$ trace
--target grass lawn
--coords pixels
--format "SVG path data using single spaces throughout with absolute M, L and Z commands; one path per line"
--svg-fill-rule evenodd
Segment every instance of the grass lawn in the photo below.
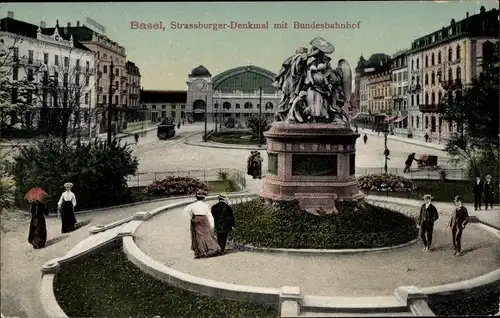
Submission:
M 206 182 L 208 186 L 208 193 L 211 194 L 216 194 L 224 192 L 230 192 L 226 190 L 226 186 L 224 182 L 219 180 L 215 181 L 208 181 Z
M 98 254 L 85 258 L 78 262 L 66 266 L 56 275 L 54 283 L 54 290 L 57 301 L 65 313 L 70 317 L 152 317 L 156 316 L 169 317 L 279 317 L 278 311 L 270 307 L 261 306 L 245 303 L 197 295 L 171 286 L 144 273 L 127 260 L 126 256 L 120 248 L 104 250 Z
M 214 132 L 211 136 L 211 141 L 219 143 L 232 144 L 237 144 L 258 145 L 258 140 L 252 140 L 249 138 L 253 135 L 247 131 L 239 131 L 235 132 L 231 131 L 229 132 Z

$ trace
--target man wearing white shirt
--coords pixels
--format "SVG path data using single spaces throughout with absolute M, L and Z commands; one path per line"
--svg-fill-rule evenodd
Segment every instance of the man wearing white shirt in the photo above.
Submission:
M 196 202 L 193 203 L 186 206 L 183 213 L 189 217 L 191 221 L 191 249 L 194 253 L 195 259 L 210 257 L 219 254 L 221 249 L 215 240 L 212 235 L 214 228 L 214 220 L 209 206 L 204 201 L 207 192 L 199 189 L 196 193 Z

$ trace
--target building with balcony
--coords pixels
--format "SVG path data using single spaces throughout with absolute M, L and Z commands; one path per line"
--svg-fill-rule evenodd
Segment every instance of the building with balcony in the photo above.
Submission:
M 137 65 L 130 61 L 126 61 L 127 81 L 127 85 L 126 83 L 127 91 L 127 98 L 128 96 L 127 106 L 130 108 L 140 108 L 140 100 L 141 80 L 141 76 L 140 71 Z
M 369 108 L 370 92 L 369 86 L 370 84 L 370 76 L 380 69 L 381 65 L 390 60 L 390 56 L 382 53 L 376 53 L 371 55 L 367 61 L 362 54 L 355 69 L 355 86 L 354 90 L 355 98 L 357 104 L 358 112 L 355 116 L 359 124 L 365 125 L 369 125 L 374 122 L 374 117 L 370 116 L 371 112 Z
M 125 48 L 118 43 L 110 39 L 105 35 L 94 30 L 90 27 L 77 21 L 76 26 L 72 26 L 70 22 L 62 29 L 63 33 L 68 36 L 72 35 L 75 40 L 81 43 L 96 54 L 97 84 L 97 106 L 100 111 L 99 119 L 101 132 L 105 132 L 107 122 L 106 117 L 107 109 L 109 102 L 109 96 L 111 93 L 111 100 L 113 108 L 113 125 L 116 125 L 118 131 L 123 130 L 126 126 L 126 117 L 128 97 L 126 61 L 126 53 Z M 113 64 L 113 71 L 111 75 L 111 64 Z
M 33 131 L 48 132 L 59 128 L 61 112 L 69 113 L 68 135 L 75 134 L 81 136 L 96 135 L 96 118 L 94 114 L 96 106 L 96 60 L 94 52 L 62 30 L 57 22 L 53 28 L 47 28 L 44 22 L 36 25 L 14 19 L 14 12 L 8 12 L 8 17 L 0 19 L 0 35 L 6 55 L 3 67 L 5 72 L 9 76 L 8 81 L 11 91 L 11 104 L 22 104 L 27 110 L 22 116 L 14 112 L 8 113 L 9 119 L 2 118 L 2 122 L 16 129 L 28 128 Z
M 473 80 L 480 74 L 483 54 L 485 47 L 489 44 L 498 42 L 499 26 L 498 22 L 499 14 L 497 8 L 487 11 L 482 6 L 479 13 L 471 16 L 467 12 L 465 18 L 457 22 L 453 18 L 449 25 L 416 40 L 412 44 L 410 55 L 421 57 L 421 96 L 420 100 L 410 104 L 413 111 L 410 116 L 417 117 L 412 126 L 414 136 L 422 136 L 427 133 L 434 140 L 448 139 L 456 130 L 456 123 L 444 123 L 439 114 L 439 106 L 441 101 L 454 91 L 459 91 L 471 84 Z
M 392 92 L 391 59 L 382 60 L 378 66 L 374 67 L 374 70 L 368 74 L 368 112 L 372 118 L 372 121 L 375 129 L 380 129 L 384 123 L 392 119 L 391 115 L 392 109 Z
M 406 49 L 395 54 L 392 59 L 392 65 L 391 69 L 392 77 L 392 108 L 391 115 L 393 118 L 391 122 L 393 133 L 407 136 L 408 116 L 407 98 L 408 86 L 408 73 Z

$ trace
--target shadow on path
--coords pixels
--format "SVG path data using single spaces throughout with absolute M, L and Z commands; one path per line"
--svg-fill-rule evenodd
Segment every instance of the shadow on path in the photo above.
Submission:
M 69 237 L 69 235 L 64 235 L 66 236 L 61 236 L 50 239 L 46 241 L 45 247 L 47 247 L 56 244 L 61 241 Z

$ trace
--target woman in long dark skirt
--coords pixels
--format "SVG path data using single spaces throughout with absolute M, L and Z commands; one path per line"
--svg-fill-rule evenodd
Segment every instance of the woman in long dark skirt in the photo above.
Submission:
M 35 249 L 44 248 L 47 240 L 47 232 L 45 216 L 49 214 L 49 211 L 43 203 L 39 201 L 34 201 L 31 205 L 31 219 L 29 231 L 28 241 Z
M 75 230 L 77 221 L 74 212 L 74 208 L 76 205 L 76 198 L 74 194 L 71 190 L 73 184 L 68 182 L 64 184 L 66 191 L 62 193 L 58 203 L 58 209 L 60 213 L 62 225 L 61 232 L 66 233 L 71 232 Z

